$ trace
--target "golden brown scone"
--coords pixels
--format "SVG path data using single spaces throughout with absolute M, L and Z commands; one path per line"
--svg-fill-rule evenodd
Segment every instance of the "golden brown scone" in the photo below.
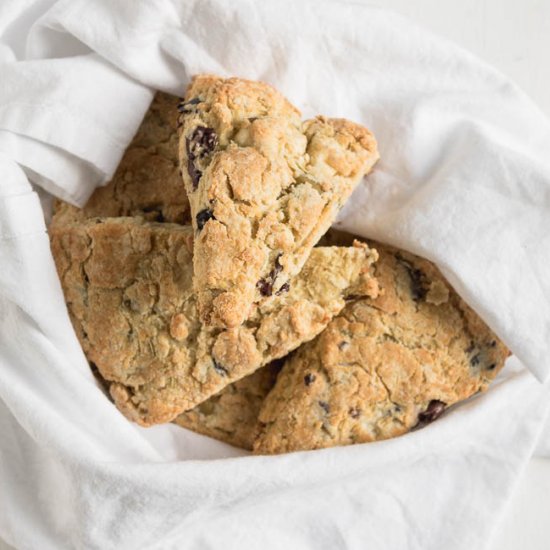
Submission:
M 158 91 L 136 135 L 127 149 L 111 182 L 95 191 L 83 209 L 77 208 L 60 200 L 56 201 L 54 215 L 52 221 L 53 225 L 72 223 L 96 217 L 113 217 L 138 215 L 151 221 L 185 223 L 189 222 L 189 205 L 184 187 L 179 172 L 177 136 L 176 126 L 178 98 Z
M 252 445 L 258 430 L 258 415 L 262 402 L 275 383 L 277 375 L 282 365 L 279 360 L 256 371 L 252 374 L 225 387 L 218 393 L 189 411 L 178 416 L 174 422 L 183 427 L 201 434 L 206 435 L 243 449 L 252 450 Z
M 238 327 L 254 313 L 254 305 L 275 293 L 300 271 L 312 248 L 329 226 L 357 184 L 378 159 L 376 140 L 366 128 L 345 120 L 320 117 L 302 122 L 299 111 L 270 85 L 236 78 L 224 79 L 207 75 L 194 77 L 181 105 L 179 155 L 183 178 L 190 202 L 195 236 L 194 283 L 201 320 L 206 324 L 218 327 Z
M 374 243 L 380 255 L 375 272 L 382 291 L 376 299 L 361 299 L 349 304 L 316 339 L 299 348 L 284 366 L 273 389 L 264 401 L 260 414 L 261 432 L 254 444 L 254 452 L 262 455 L 374 441 L 394 437 L 435 419 L 449 406 L 485 389 L 504 364 L 509 351 L 472 310 L 459 298 L 434 265 L 409 253 Z M 341 243 L 341 238 L 332 234 L 328 240 Z
M 74 327 L 88 358 L 110 384 L 110 393 L 119 409 L 129 418 L 143 425 L 167 422 L 218 392 L 226 386 L 289 352 L 318 334 L 343 307 L 347 295 L 375 295 L 378 287 L 371 274 L 371 267 L 376 258 L 376 252 L 361 244 L 351 247 L 318 248 L 313 252 L 300 274 L 275 295 L 255 308 L 246 324 L 233 329 L 203 328 L 198 318 L 192 283 L 192 227 L 172 224 L 149 223 L 137 218 L 109 218 L 51 227 L 52 250 Z

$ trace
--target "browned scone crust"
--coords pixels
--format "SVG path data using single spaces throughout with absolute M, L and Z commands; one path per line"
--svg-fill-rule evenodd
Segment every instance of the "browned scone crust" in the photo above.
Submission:
M 355 187 L 378 159 L 376 140 L 366 128 L 345 120 L 320 117 L 302 122 L 299 111 L 270 85 L 236 78 L 225 79 L 202 74 L 194 78 L 181 104 L 179 157 L 195 230 L 194 283 L 201 320 L 208 325 L 220 327 L 236 327 L 246 321 L 254 311 L 254 305 L 276 292 L 301 269 L 315 243 L 328 228 Z
M 289 352 L 318 334 L 343 307 L 347 294 L 374 295 L 377 291 L 376 281 L 371 276 L 371 266 L 378 255 L 365 246 L 318 248 L 313 252 L 301 273 L 276 295 L 255 307 L 246 324 L 233 329 L 203 328 L 198 318 L 192 284 L 192 227 L 172 224 L 148 223 L 139 218 L 91 219 L 73 225 L 58 225 L 51 228 L 52 250 L 74 327 L 88 358 L 110 384 L 110 392 L 118 408 L 129 418 L 143 425 L 167 422 L 218 392 L 224 387 Z
M 113 217 L 138 215 L 151 221 L 183 223 L 189 223 L 189 205 L 179 171 L 177 129 L 176 131 L 178 98 L 158 91 L 137 133 L 124 155 L 111 182 L 95 191 L 84 208 L 80 209 L 62 201 L 56 201 L 54 215 L 52 221 L 52 225 L 72 223 L 96 217 Z
M 261 432 L 254 444 L 254 452 L 262 455 L 374 441 L 394 437 L 437 418 L 445 408 L 485 389 L 504 364 L 509 351 L 472 310 L 460 299 L 432 263 L 405 252 L 374 243 L 380 255 L 375 272 L 382 291 L 376 299 L 362 299 L 348 305 L 317 338 L 298 349 L 283 368 L 273 389 L 264 401 L 260 414 Z
M 258 430 L 258 416 L 263 401 L 275 383 L 277 374 L 282 364 L 278 361 L 257 370 L 252 374 L 225 387 L 218 393 L 189 411 L 178 416 L 174 422 L 183 427 L 204 435 L 209 436 L 235 446 L 248 450 L 252 450 L 253 443 Z

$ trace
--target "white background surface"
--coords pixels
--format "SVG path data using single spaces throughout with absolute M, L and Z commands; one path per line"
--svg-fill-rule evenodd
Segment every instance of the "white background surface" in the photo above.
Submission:
M 546 0 L 452 0 L 371 0 L 371 5 L 392 9 L 409 16 L 424 26 L 464 46 L 498 68 L 518 83 L 539 105 L 550 118 L 550 64 L 548 60 L 550 49 L 550 2 Z M 502 522 L 497 528 L 490 550 L 548 550 L 550 546 L 550 525 L 548 521 L 550 510 L 550 460 L 533 458 L 519 484 L 517 490 Z M 0 550 L 10 549 L 0 541 Z

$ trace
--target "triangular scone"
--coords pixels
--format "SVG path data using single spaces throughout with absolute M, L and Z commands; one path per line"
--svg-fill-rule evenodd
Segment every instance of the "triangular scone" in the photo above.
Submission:
M 178 140 L 176 128 L 178 98 L 158 91 L 137 133 L 128 147 L 112 179 L 106 186 L 97 188 L 82 209 L 73 206 L 60 200 L 56 201 L 52 225 L 72 223 L 95 217 L 139 216 L 152 221 L 162 221 L 180 223 L 189 223 L 189 205 L 179 172 L 178 151 Z
M 183 427 L 201 434 L 206 435 L 243 449 L 252 450 L 253 443 L 258 431 L 258 416 L 263 401 L 275 383 L 277 374 L 282 366 L 281 361 L 276 361 L 225 387 L 217 394 L 188 411 L 178 416 L 174 422 Z
M 377 299 L 360 299 L 348 305 L 317 338 L 298 349 L 285 364 L 274 388 L 264 401 L 259 418 L 262 428 L 253 450 L 259 454 L 281 453 L 380 440 L 403 434 L 418 425 L 435 420 L 447 407 L 485 389 L 501 368 L 508 354 L 507 349 L 471 309 L 458 297 L 433 264 L 410 254 L 374 244 L 381 255 L 374 270 L 382 291 Z
M 366 246 L 317 248 L 300 274 L 281 292 L 255 307 L 246 324 L 233 329 L 203 328 L 198 318 L 192 283 L 192 227 L 172 224 L 147 223 L 137 218 L 93 219 L 80 224 L 53 227 L 51 233 L 52 249 L 74 327 L 88 358 L 110 384 L 110 392 L 120 410 L 129 418 L 143 425 L 167 422 L 218 392 L 226 386 L 289 352 L 318 334 L 343 307 L 348 295 L 372 295 L 378 291 L 370 269 L 377 255 Z
M 343 119 L 316 118 L 302 123 L 299 111 L 270 85 L 234 78 L 224 79 L 206 75 L 194 78 L 181 104 L 179 157 L 195 230 L 194 283 L 201 320 L 210 326 L 237 327 L 253 315 L 253 306 L 283 288 L 288 280 L 299 272 L 317 241 L 329 227 L 357 184 L 378 159 L 376 140 L 366 128 Z

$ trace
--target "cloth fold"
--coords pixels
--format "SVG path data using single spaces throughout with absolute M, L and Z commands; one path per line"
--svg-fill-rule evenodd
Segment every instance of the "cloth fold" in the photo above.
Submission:
M 550 164 L 547 157 L 550 123 L 517 87 L 471 55 L 393 14 L 345 1 L 268 2 L 208 0 L 64 0 L 4 1 L 0 11 L 9 23 L 0 27 L 0 258 L 0 536 L 20 548 L 241 548 L 245 547 L 435 549 L 483 548 L 522 470 L 538 441 L 540 453 L 549 447 L 539 439 L 550 405 L 548 387 L 536 382 L 550 376 L 550 240 Z M 319 113 L 350 118 L 368 126 L 378 138 L 382 160 L 341 212 L 338 227 L 411 250 L 436 262 L 456 289 L 515 353 L 491 390 L 457 407 L 431 426 L 391 441 L 275 457 L 255 457 L 172 425 L 143 429 L 126 422 L 96 385 L 70 324 L 50 252 L 41 204 L 26 178 L 75 204 L 83 204 L 95 187 L 108 181 L 157 88 L 180 95 L 191 76 L 199 71 L 264 79 L 275 85 L 309 116 Z M 27 39 L 13 41 L 24 30 Z
M 63 56 L 59 55 L 60 32 L 51 37 L 51 43 L 59 48 L 48 48 L 53 57 L 37 60 L 27 57 L 13 62 L 14 53 L 22 49 L 2 42 L 32 31 L 37 22 L 28 20 L 28 9 L 19 13 L 17 9 L 22 10 L 24 3 L 7 2 L 4 7 L 8 16 L 10 3 L 14 7 L 12 15 L 14 19 L 0 40 L 5 49 L 0 50 L 0 69 L 2 73 L 2 84 L 0 92 L 0 151 L 8 153 L 23 166 L 27 167 L 40 176 L 40 183 L 50 192 L 78 205 L 84 204 L 96 186 L 107 182 L 112 176 L 129 141 L 136 130 L 153 95 L 152 90 L 124 75 L 111 64 L 81 44 L 78 52 L 69 36 L 65 34 Z M 33 50 L 33 41 L 27 41 L 27 50 Z M 24 21 L 18 25 L 17 12 Z M 13 34 L 14 25 L 19 33 Z M 45 1 L 35 3 L 37 7 Z

